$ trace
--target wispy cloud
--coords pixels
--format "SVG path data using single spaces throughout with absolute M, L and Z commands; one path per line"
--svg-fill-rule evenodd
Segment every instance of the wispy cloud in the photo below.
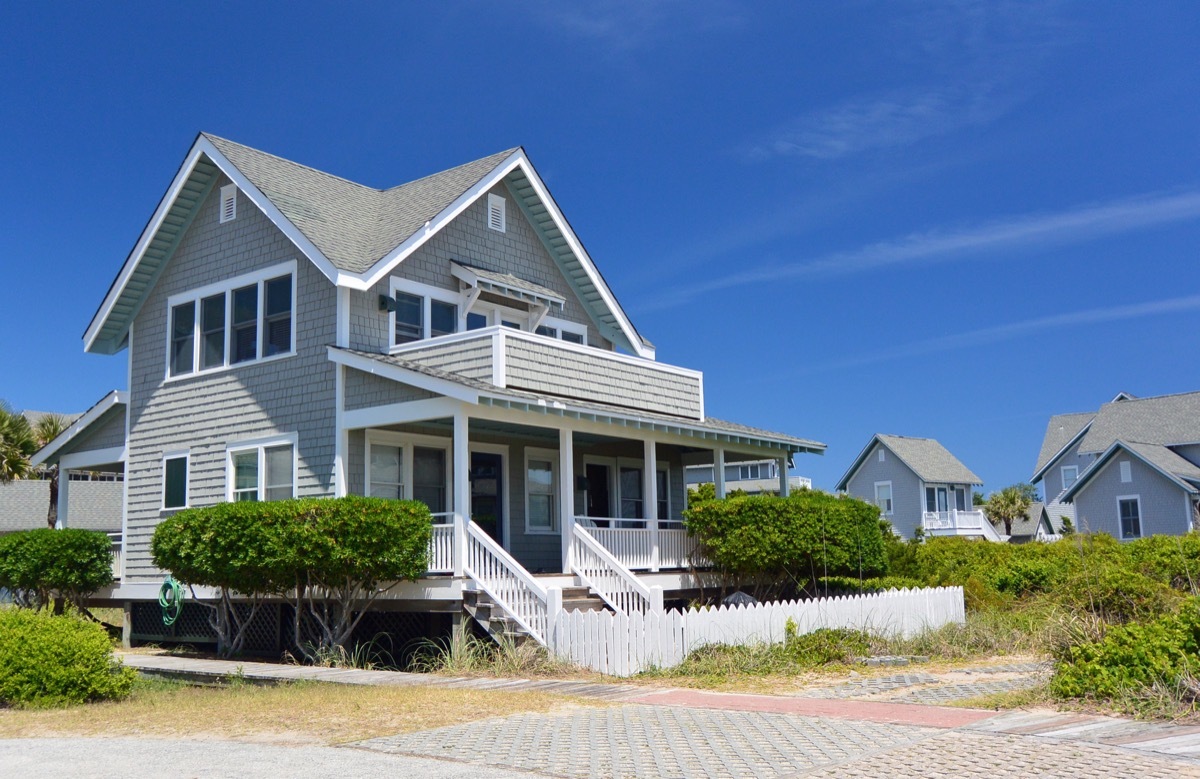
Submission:
M 623 51 L 639 48 L 666 37 L 711 29 L 727 29 L 741 24 L 740 12 L 727 0 L 603 0 L 599 2 L 575 3 L 547 2 L 534 4 L 538 18 L 574 36 L 595 41 L 611 49 Z
M 1127 320 L 1146 318 L 1200 309 L 1200 294 L 1134 304 L 1084 310 L 1035 318 L 917 341 L 836 361 L 805 367 L 801 373 L 817 373 L 864 366 L 888 361 L 970 348 L 1042 334 L 1053 330 Z
M 1091 241 L 1102 237 L 1200 218 L 1200 190 L 1174 193 L 1158 193 L 1113 202 L 1080 206 L 1060 212 L 1024 215 L 951 231 L 931 231 L 800 261 L 764 264 L 752 269 L 677 288 L 641 307 L 650 310 L 679 306 L 707 293 L 756 284 L 776 284 L 785 281 L 854 274 L 889 267 L 962 261 L 997 251 L 1032 250 Z

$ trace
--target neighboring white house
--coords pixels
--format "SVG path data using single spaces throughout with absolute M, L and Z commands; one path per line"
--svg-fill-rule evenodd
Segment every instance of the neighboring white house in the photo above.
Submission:
M 768 493 L 778 493 L 780 486 L 780 461 L 770 459 L 727 463 L 724 470 L 724 489 L 729 492 L 737 490 L 753 495 Z M 711 464 L 685 465 L 684 474 L 685 486 L 690 488 L 702 484 L 715 484 L 714 473 L 715 469 Z M 789 490 L 811 489 L 811 478 L 798 476 L 788 476 Z
M 983 482 L 935 439 L 875 434 L 836 485 L 836 489 L 880 506 L 882 517 L 891 522 L 895 533 L 910 539 L 919 527 L 928 535 L 959 535 L 978 536 L 992 540 L 1003 540 L 979 510 L 972 506 L 972 489 Z

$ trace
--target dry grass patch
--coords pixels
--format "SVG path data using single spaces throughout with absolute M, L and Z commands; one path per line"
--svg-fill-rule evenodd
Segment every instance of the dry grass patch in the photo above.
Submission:
M 331 744 L 431 728 L 523 712 L 543 712 L 558 708 L 597 704 L 549 694 L 426 687 L 372 687 L 305 682 L 263 687 L 243 683 L 228 687 L 193 687 L 175 683 L 142 681 L 128 700 L 47 711 L 0 710 L 0 738 L 67 736 L 143 736 L 171 738 L 199 738 Z

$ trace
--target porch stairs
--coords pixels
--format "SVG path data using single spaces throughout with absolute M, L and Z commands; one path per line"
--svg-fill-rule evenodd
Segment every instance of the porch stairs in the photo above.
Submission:
M 485 592 L 481 590 L 466 590 L 463 594 L 463 609 L 496 643 L 511 642 L 516 646 L 532 638 L 513 616 L 509 614 Z M 591 611 L 610 610 L 601 598 L 584 585 L 562 588 L 562 606 L 565 611 Z

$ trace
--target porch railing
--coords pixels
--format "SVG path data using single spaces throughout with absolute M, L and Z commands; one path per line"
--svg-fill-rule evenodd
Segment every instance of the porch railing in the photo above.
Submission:
M 513 558 L 480 527 L 468 519 L 465 524 L 467 532 L 464 573 L 533 638 L 543 645 L 547 642 L 550 610 L 548 591 L 534 579 L 524 567 Z M 554 612 L 561 607 L 561 596 Z
M 663 612 L 663 596 L 661 587 L 648 587 L 582 526 L 576 523 L 573 529 L 571 555 L 573 572 L 617 613 L 626 615 L 634 613 Z
M 453 562 L 454 538 L 454 525 L 450 524 L 433 524 L 429 546 L 429 557 L 428 572 L 433 573 L 452 573 L 454 569 Z M 444 520 L 445 515 L 435 515 L 434 521 Z
M 112 575 L 114 579 L 120 579 L 122 568 L 123 542 L 121 533 L 108 533 L 111 544 L 111 565 Z
M 695 539 L 689 535 L 678 520 L 658 520 L 658 559 L 655 565 L 653 545 L 653 531 L 649 528 L 650 520 L 593 517 L 581 516 L 576 518 L 576 525 L 586 528 L 590 535 L 627 568 L 634 570 L 678 569 L 692 567 L 704 567 L 709 563 L 698 554 Z
M 1001 536 L 982 511 L 962 511 L 952 509 L 948 511 L 932 512 L 923 512 L 923 526 L 926 531 L 951 531 L 957 534 L 966 535 L 978 535 L 993 541 L 1002 541 Z

